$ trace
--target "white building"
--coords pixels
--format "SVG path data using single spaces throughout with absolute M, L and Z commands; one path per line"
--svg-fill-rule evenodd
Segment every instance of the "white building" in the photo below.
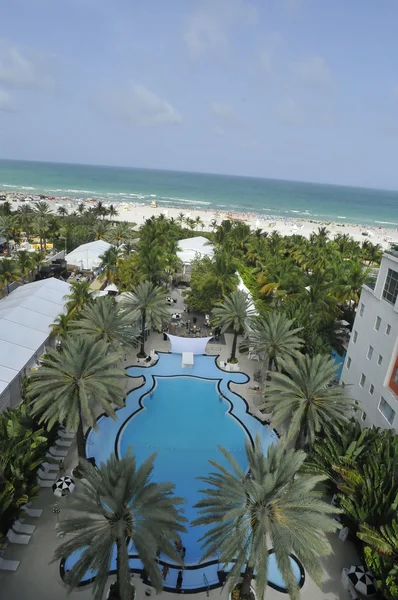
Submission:
M 54 278 L 50 278 L 21 286 L 7 296 L 0 300 L 0 411 L 10 406 L 14 406 L 20 402 L 20 377 L 25 376 L 36 363 L 44 352 L 51 332 L 51 326 L 59 314 L 65 311 L 66 301 L 64 297 L 70 293 L 70 285 Z
M 389 252 L 384 254 L 374 288 L 364 284 L 362 291 L 340 381 L 346 386 L 351 396 L 360 403 L 361 416 L 364 426 L 373 426 L 385 428 L 393 427 L 398 430 L 398 263 L 398 252 Z
M 207 238 L 200 236 L 193 237 L 179 240 L 178 245 L 179 249 L 177 253 L 178 258 L 186 265 L 190 264 L 197 258 L 202 258 L 206 256 L 212 258 L 214 254 L 214 248 Z
M 74 266 L 82 270 L 88 270 L 92 271 L 96 269 L 100 266 L 101 262 L 100 256 L 102 256 L 112 245 L 103 240 L 98 240 L 81 245 L 68 254 L 66 256 L 67 265 Z

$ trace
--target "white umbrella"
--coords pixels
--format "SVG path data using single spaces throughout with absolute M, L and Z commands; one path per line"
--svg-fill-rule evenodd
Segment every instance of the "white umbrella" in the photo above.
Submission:
M 73 478 L 69 476 L 61 476 L 52 486 L 52 488 L 55 496 L 59 497 L 66 496 L 73 492 L 75 488 L 75 484 Z
M 351 566 L 348 572 L 348 577 L 354 586 L 356 590 L 365 596 L 371 596 L 376 594 L 377 592 L 376 582 L 375 578 L 371 572 L 361 565 L 359 566 Z
M 107 285 L 104 290 L 106 292 L 113 292 L 118 293 L 118 291 L 119 291 L 117 287 L 114 283 L 110 283 L 112 284 Z

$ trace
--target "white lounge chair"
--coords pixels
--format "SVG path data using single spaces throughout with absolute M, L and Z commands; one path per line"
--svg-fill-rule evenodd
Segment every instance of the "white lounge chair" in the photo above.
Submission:
M 62 461 L 64 457 L 62 456 L 54 456 L 54 455 L 47 452 L 45 456 L 47 458 L 57 462 L 58 463 Z
M 51 480 L 45 480 L 38 478 L 37 481 L 40 487 L 44 487 L 48 488 L 52 487 L 52 486 L 54 482 Z
M 37 474 L 40 479 L 45 480 L 55 481 L 55 480 L 57 477 L 57 473 L 55 472 L 49 472 L 40 468 L 37 470 Z
M 12 543 L 23 544 L 27 544 L 30 542 L 31 536 L 29 535 L 23 535 L 15 533 L 12 529 L 9 529 L 6 535 L 7 539 Z
M 59 469 L 59 465 L 55 463 L 44 462 L 41 464 L 41 468 L 45 471 L 58 471 Z
M 59 429 L 58 432 L 59 437 L 65 439 L 74 439 L 74 438 L 76 434 L 75 432 L 63 430 L 64 429 Z
M 62 450 L 54 447 L 50 447 L 49 450 L 50 455 L 51 455 L 54 457 L 65 457 L 67 456 L 67 452 L 66 450 Z
M 38 518 L 42 515 L 43 511 L 44 510 L 40 509 L 31 508 L 28 504 L 21 507 L 21 509 L 30 517 L 34 518 Z
M 35 525 L 24 524 L 21 520 L 17 520 L 13 523 L 12 528 L 16 533 L 31 534 L 35 531 L 36 527 Z
M 0 570 L 15 571 L 17 570 L 20 564 L 20 561 L 10 560 L 4 559 L 0 557 Z
M 72 445 L 73 441 L 71 440 L 67 440 L 57 439 L 56 441 L 56 445 L 59 446 L 65 447 L 69 447 Z

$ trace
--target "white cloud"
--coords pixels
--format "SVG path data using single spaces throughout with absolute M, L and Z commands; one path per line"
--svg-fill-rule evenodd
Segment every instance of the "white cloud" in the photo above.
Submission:
M 43 56 L 35 55 L 31 54 L 29 58 L 19 49 L 15 46 L 9 44 L 4 41 L 0 41 L 0 83 L 12 87 L 20 87 L 32 89 L 51 89 L 54 85 L 54 80 L 49 71 L 47 62 Z
M 207 57 L 215 57 L 219 59 L 225 59 L 229 52 L 230 35 L 238 28 L 256 23 L 258 17 L 256 7 L 251 3 L 244 0 L 206 0 L 198 10 L 190 16 L 183 38 L 192 59 L 201 59 Z
M 222 127 L 218 126 L 214 128 L 214 132 L 216 136 L 220 137 L 224 137 L 225 135 L 225 131 Z
M 294 65 L 294 70 L 297 76 L 304 82 L 321 87 L 328 87 L 333 81 L 331 70 L 325 60 L 319 56 L 312 56 Z
M 7 112 L 13 112 L 16 110 L 13 101 L 11 97 L 7 92 L 0 90 L 0 111 Z
M 113 92 L 109 97 L 112 108 L 121 116 L 134 125 L 141 126 L 172 125 L 181 123 L 182 118 L 179 112 L 168 102 L 161 98 L 141 84 L 133 83 L 127 91 Z
M 280 123 L 289 124 L 296 124 L 300 123 L 301 119 L 296 103 L 291 99 L 287 99 L 280 102 L 276 107 L 275 112 L 277 119 Z
M 226 103 L 213 102 L 211 106 L 212 112 L 218 117 L 225 120 L 232 122 L 237 122 L 239 119 L 237 114 L 234 109 L 230 104 Z

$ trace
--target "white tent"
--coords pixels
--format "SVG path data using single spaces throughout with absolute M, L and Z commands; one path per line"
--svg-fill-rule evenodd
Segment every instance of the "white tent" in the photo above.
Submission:
M 64 311 L 66 302 L 64 298 L 70 291 L 70 285 L 54 278 L 27 284 L 18 288 L 0 301 L 0 410 L 7 405 L 10 399 L 10 386 L 19 376 L 24 369 L 32 367 L 43 352 L 50 333 L 50 328 L 58 315 Z
M 107 250 L 111 247 L 111 244 L 103 240 L 99 240 L 84 244 L 78 247 L 66 256 L 67 265 L 75 266 L 83 270 L 94 270 L 98 268 L 101 262 L 100 257 Z
M 177 255 L 184 264 L 189 264 L 197 258 L 201 258 L 205 256 L 213 257 L 214 251 L 213 246 L 208 239 L 202 236 L 193 237 L 181 240 L 178 243 L 179 251 L 177 251 Z
M 237 289 L 246 293 L 249 299 L 249 307 L 248 307 L 250 311 L 254 311 L 254 314 L 258 314 L 254 304 L 251 292 L 249 290 L 244 283 L 239 273 L 237 273 L 237 274 L 239 281 L 237 288 Z

